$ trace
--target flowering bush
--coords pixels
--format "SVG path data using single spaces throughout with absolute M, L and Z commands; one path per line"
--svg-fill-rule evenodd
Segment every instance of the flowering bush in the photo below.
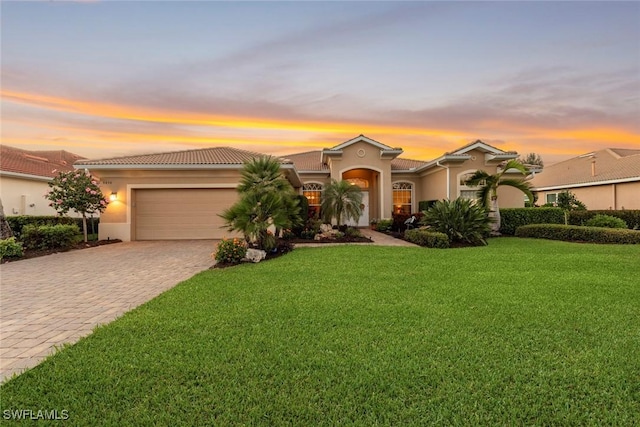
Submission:
M 83 221 L 84 240 L 87 241 L 86 215 L 104 211 L 109 203 L 108 199 L 104 197 L 100 189 L 98 180 L 87 171 L 74 170 L 76 171 L 60 172 L 49 184 L 50 190 L 45 194 L 45 198 L 50 201 L 49 205 L 61 214 L 67 214 L 71 209 L 82 215 Z
M 217 251 L 213 254 L 213 258 L 219 263 L 230 264 L 237 264 L 246 256 L 247 248 L 246 244 L 243 240 L 236 238 L 231 239 L 224 239 L 217 245 Z

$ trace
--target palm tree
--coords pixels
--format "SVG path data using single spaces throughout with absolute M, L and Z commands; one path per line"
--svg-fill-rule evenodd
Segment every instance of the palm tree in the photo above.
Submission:
M 281 164 L 277 158 L 270 156 L 260 156 L 253 159 L 245 163 L 244 167 L 241 174 L 241 180 L 237 190 L 241 193 L 258 192 L 258 193 L 266 191 L 287 192 L 293 190 L 290 184 L 281 173 L 280 168 Z
M 258 248 L 268 251 L 274 248 L 276 235 L 269 234 L 269 227 L 273 226 L 277 229 L 290 228 L 294 225 L 291 220 L 289 200 L 285 194 L 269 191 L 260 193 L 250 192 L 243 195 L 240 200 L 220 215 L 224 220 L 229 231 L 238 231 L 243 233 L 247 242 L 254 242 Z
M 321 200 L 321 208 L 324 220 L 329 223 L 335 218 L 338 226 L 351 219 L 357 221 L 362 214 L 362 194 L 359 187 L 344 180 L 339 181 L 332 179 L 330 184 L 325 187 L 322 193 Z
M 282 228 L 290 228 L 296 225 L 299 220 L 299 208 L 293 187 L 280 173 L 280 163 L 276 157 L 259 157 L 246 162 L 241 174 L 242 178 L 238 188 L 240 195 L 240 200 L 220 215 L 225 220 L 225 225 L 229 231 L 238 231 L 243 233 L 247 242 L 255 242 L 258 248 L 268 250 L 272 248 Z M 270 234 L 268 229 L 275 226 L 275 234 Z
M 466 185 L 473 186 L 481 186 L 477 193 L 478 198 L 489 211 L 488 216 L 493 219 L 491 226 L 493 235 L 500 235 L 499 231 L 501 224 L 497 191 L 499 186 L 508 186 L 516 188 L 526 194 L 529 200 L 533 200 L 530 184 L 523 179 L 503 178 L 504 174 L 514 169 L 525 175 L 529 172 L 523 164 L 516 160 L 509 160 L 500 171 L 492 175 L 483 170 L 478 170 L 471 175 L 465 182 Z

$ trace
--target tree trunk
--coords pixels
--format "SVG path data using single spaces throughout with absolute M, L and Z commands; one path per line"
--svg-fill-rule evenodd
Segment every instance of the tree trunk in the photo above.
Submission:
M 493 220 L 490 225 L 491 227 L 491 236 L 500 236 L 501 219 L 500 214 L 497 197 L 492 197 L 491 202 L 491 209 L 488 216 Z
M 0 235 L 1 239 L 7 239 L 11 237 L 13 237 L 13 233 L 8 222 L 5 217 L 3 205 L 1 199 L 0 200 Z
M 82 215 L 83 221 L 83 226 L 84 242 L 86 243 L 88 242 L 87 229 L 87 220 L 86 215 L 83 211 Z

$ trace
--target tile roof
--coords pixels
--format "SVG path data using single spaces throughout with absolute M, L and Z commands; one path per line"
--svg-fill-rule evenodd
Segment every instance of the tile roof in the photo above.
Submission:
M 400 158 L 396 158 L 391 160 L 391 167 L 392 171 L 395 170 L 408 170 L 414 168 L 418 168 L 423 166 L 427 164 L 427 162 L 417 160 Z
M 288 155 L 283 157 L 292 161 L 298 171 L 308 171 L 329 172 L 329 166 L 321 161 L 322 153 L 321 149 L 316 151 L 312 151 Z M 391 167 L 392 171 L 403 171 L 420 167 L 427 163 L 423 161 L 400 158 L 391 159 Z
M 76 162 L 76 165 L 97 166 L 151 166 L 174 165 L 242 165 L 246 161 L 250 160 L 256 157 L 266 156 L 265 154 L 233 148 L 227 147 L 216 147 L 214 148 L 208 148 L 171 152 L 146 154 L 94 160 L 87 160 Z M 282 163 L 287 164 L 292 162 L 282 158 Z
M 55 177 L 59 171 L 69 171 L 74 170 L 73 163 L 83 158 L 82 156 L 62 150 L 38 151 L 26 150 L 4 145 L 0 145 L 0 170 L 4 172 L 9 172 L 51 178 Z
M 536 188 L 561 187 L 568 187 L 572 185 L 631 179 L 640 181 L 640 149 L 605 149 L 573 158 L 545 167 L 542 172 L 531 180 L 531 184 Z M 595 161 L 595 174 L 592 174 L 592 161 Z
M 486 143 L 480 140 L 476 140 L 456 149 L 456 150 L 449 152 L 445 153 L 445 155 L 457 155 L 466 153 L 467 149 L 475 145 L 484 146 L 484 149 L 490 149 L 496 153 L 509 154 L 515 154 L 515 152 L 511 151 L 506 152 L 496 147 Z
M 315 151 L 311 151 L 283 156 L 288 160 L 292 161 L 295 167 L 299 171 L 312 171 L 329 172 L 328 164 L 322 162 L 322 150 L 317 150 Z

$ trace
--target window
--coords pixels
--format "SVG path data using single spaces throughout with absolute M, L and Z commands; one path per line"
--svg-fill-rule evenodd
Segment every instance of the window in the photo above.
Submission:
M 412 195 L 413 185 L 408 182 L 398 182 L 393 184 L 393 197 L 394 213 L 401 213 L 410 215 L 412 212 Z
M 464 199 L 475 200 L 477 199 L 477 190 L 461 190 L 460 193 L 460 198 Z
M 311 217 L 319 217 L 320 213 L 321 201 L 321 193 L 323 188 L 322 184 L 315 183 L 303 184 L 303 195 L 308 199 L 309 205 L 309 210 L 308 215 Z
M 477 186 L 471 186 L 466 184 L 467 179 L 469 179 L 476 171 L 466 171 L 458 175 L 459 183 L 459 197 L 464 199 L 473 200 L 478 200 L 477 195 L 478 191 L 482 186 L 486 184 L 485 180 L 480 181 Z
M 557 203 L 557 193 L 548 193 L 550 194 L 546 194 L 546 203 L 556 205 Z

